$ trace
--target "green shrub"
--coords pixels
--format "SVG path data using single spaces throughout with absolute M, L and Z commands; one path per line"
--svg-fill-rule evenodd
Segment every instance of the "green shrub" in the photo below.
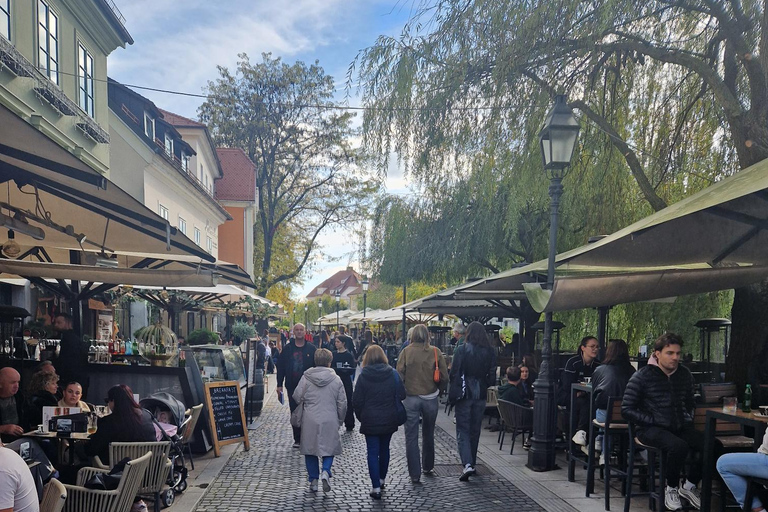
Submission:
M 231 327 L 231 334 L 236 338 L 242 341 L 252 338 L 256 335 L 256 330 L 254 326 L 242 321 L 238 321 Z
M 218 344 L 218 335 L 212 331 L 204 328 L 200 328 L 192 331 L 188 336 L 186 340 L 189 345 L 195 345 Z

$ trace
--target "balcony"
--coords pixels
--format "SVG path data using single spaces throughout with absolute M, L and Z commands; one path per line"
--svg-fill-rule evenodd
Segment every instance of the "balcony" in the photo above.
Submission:
M 78 108 L 73 101 L 68 98 L 60 88 L 46 77 L 38 80 L 34 88 L 35 93 L 40 99 L 45 101 L 50 104 L 53 109 L 63 116 L 75 116 L 78 112 Z
M 36 75 L 36 70 L 32 64 L 6 39 L 0 36 L 0 63 L 11 72 L 17 76 L 22 77 L 34 78 Z

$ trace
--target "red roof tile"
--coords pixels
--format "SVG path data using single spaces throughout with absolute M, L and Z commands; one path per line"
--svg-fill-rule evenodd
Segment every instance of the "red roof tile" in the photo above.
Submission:
M 201 127 L 206 128 L 206 125 L 197 121 L 184 117 L 162 109 L 159 109 L 163 115 L 163 119 L 167 122 L 175 127 Z
M 223 177 L 215 181 L 215 196 L 217 200 L 251 201 L 255 201 L 256 193 L 255 166 L 242 149 L 238 148 L 216 148 L 216 152 L 221 164 Z

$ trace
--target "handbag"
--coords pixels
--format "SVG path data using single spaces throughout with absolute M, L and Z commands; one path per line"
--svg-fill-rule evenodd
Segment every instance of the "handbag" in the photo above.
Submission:
M 293 427 L 300 428 L 302 423 L 304 407 L 303 401 L 291 414 L 291 418 L 290 422 Z
M 438 361 L 437 348 L 435 348 L 434 351 L 435 363 L 435 367 L 433 373 L 433 381 L 437 384 L 439 384 L 441 379 L 440 376 L 439 366 Z
M 108 473 L 96 473 L 89 478 L 83 485 L 85 488 L 97 490 L 114 490 L 118 487 L 126 465 L 131 459 L 127 457 L 118 462 Z
M 397 421 L 398 426 L 404 425 L 406 421 L 407 417 L 407 413 L 404 406 L 402 402 L 398 397 L 398 391 L 400 380 L 399 373 L 395 370 L 393 370 L 394 377 L 395 381 L 395 391 L 394 395 L 395 405 L 397 413 Z

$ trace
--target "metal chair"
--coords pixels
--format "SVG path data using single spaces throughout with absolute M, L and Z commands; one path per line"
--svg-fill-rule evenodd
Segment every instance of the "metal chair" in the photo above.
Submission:
M 526 407 L 501 399 L 497 399 L 497 406 L 502 423 L 499 433 L 499 449 L 502 450 L 505 434 L 508 429 L 512 436 L 511 443 L 510 456 L 513 452 L 516 438 L 520 433 L 525 443 L 525 433 L 531 435 L 533 426 L 533 407 Z
M 90 467 L 81 468 L 77 474 L 77 486 L 64 484 L 68 497 L 64 503 L 64 512 L 125 512 L 130 510 L 152 456 L 151 451 L 136 459 L 129 461 L 126 465 L 116 490 L 100 490 L 88 489 L 82 486 L 93 476 L 98 473 L 107 474 L 109 470 Z
M 665 509 L 665 500 L 666 470 L 664 458 L 664 452 L 659 448 L 643 444 L 636 436 L 636 428 L 631 422 L 628 429 L 629 449 L 629 461 L 626 476 L 625 499 L 624 512 L 629 512 L 632 497 L 647 493 L 632 493 L 632 481 L 634 469 L 635 455 L 636 449 L 646 449 L 648 456 L 648 464 L 649 508 L 654 511 L 663 512 Z M 658 478 L 658 483 L 655 477 L 655 469 L 657 458 L 659 467 Z
M 758 487 L 768 488 L 768 480 L 756 477 L 747 477 L 747 489 L 742 510 L 745 512 L 750 512 L 752 508 L 751 506 L 755 492 Z
M 590 425 L 590 442 L 587 473 L 587 497 L 594 491 L 595 449 L 596 430 L 601 430 L 603 434 L 603 452 L 605 459 L 604 475 L 605 491 L 605 510 L 610 511 L 610 481 L 612 477 L 624 479 L 622 494 L 626 495 L 627 468 L 626 463 L 626 442 L 621 442 L 617 466 L 612 465 L 612 457 L 613 443 L 615 439 L 624 440 L 629 428 L 628 424 L 621 414 L 622 397 L 609 397 L 606 418 L 605 422 L 598 422 L 595 418 Z
M 44 488 L 42 500 L 40 504 L 40 512 L 61 512 L 67 497 L 67 491 L 65 487 L 61 482 L 54 478 L 51 478 Z
M 179 434 L 180 442 L 182 448 L 182 452 L 186 451 L 191 465 L 191 469 L 194 470 L 194 464 L 191 449 L 191 442 L 195 429 L 203 408 L 203 404 L 198 404 L 190 409 L 190 414 Z

